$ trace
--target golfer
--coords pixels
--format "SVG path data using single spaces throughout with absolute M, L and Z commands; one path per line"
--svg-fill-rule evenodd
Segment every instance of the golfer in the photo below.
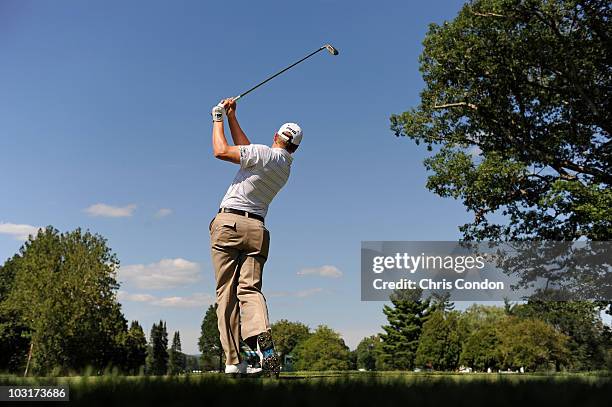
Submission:
M 268 256 L 270 235 L 264 224 L 269 205 L 275 196 L 288 180 L 292 161 L 292 155 L 297 149 L 303 136 L 299 125 L 292 123 L 283 124 L 275 135 L 271 146 L 252 144 L 240 126 L 236 117 L 236 102 L 232 99 L 225 99 L 212 109 L 213 124 L 212 137 L 213 153 L 216 158 L 240 165 L 238 172 L 221 202 L 218 213 L 210 224 L 211 251 L 216 280 L 216 294 L 218 325 L 221 343 L 226 357 L 225 372 L 231 374 L 253 372 L 258 370 L 248 369 L 248 363 L 240 358 L 240 338 L 258 353 L 264 373 L 277 376 L 280 371 L 280 362 L 274 348 L 265 298 L 261 291 L 263 268 Z M 228 145 L 224 131 L 223 116 L 227 116 L 229 126 L 234 145 Z

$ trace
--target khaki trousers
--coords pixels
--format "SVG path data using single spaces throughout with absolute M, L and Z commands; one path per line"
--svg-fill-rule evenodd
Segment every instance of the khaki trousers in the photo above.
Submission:
M 261 291 L 263 270 L 269 251 L 269 233 L 262 221 L 231 213 L 219 213 L 210 224 L 211 254 L 216 278 L 216 294 L 218 325 L 221 343 L 226 357 L 226 364 L 239 364 L 240 338 L 244 339 L 257 335 L 270 329 L 266 300 Z

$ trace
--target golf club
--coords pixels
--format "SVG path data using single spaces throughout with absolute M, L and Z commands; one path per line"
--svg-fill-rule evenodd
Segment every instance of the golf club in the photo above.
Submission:
M 302 62 L 316 54 L 321 51 L 325 49 L 332 55 L 337 55 L 339 54 L 338 50 L 329 44 L 325 44 L 315 51 L 309 54 L 301 59 L 278 72 L 246 91 L 237 96 L 233 98 L 235 102 L 236 101 L 261 86 L 283 73 Z

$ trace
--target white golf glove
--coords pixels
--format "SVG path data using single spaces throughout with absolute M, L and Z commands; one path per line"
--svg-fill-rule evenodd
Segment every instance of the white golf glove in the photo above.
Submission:
M 222 122 L 225 115 L 225 110 L 222 104 L 221 103 L 217 105 L 215 105 L 212 109 L 211 113 L 213 120 L 213 122 Z

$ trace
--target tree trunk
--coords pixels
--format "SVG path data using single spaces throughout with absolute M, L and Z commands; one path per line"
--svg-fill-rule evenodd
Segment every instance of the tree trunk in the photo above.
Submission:
M 33 351 L 33 340 L 31 340 L 28 355 L 26 367 L 24 373 L 24 377 L 27 377 L 29 369 L 31 359 Z

